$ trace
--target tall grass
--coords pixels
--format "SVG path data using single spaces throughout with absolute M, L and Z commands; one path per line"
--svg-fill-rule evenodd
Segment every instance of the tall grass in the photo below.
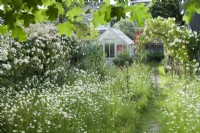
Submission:
M 100 76 L 96 73 L 90 73 L 80 70 L 76 70 L 77 72 L 75 76 L 77 80 L 72 84 L 63 84 L 61 88 L 53 84 L 47 80 L 38 86 L 32 86 L 40 79 L 35 78 L 35 80 L 28 80 L 26 84 L 21 85 L 21 91 L 16 91 L 15 89 L 2 87 L 1 89 L 0 110 L 0 132 L 4 133 L 19 132 L 27 132 L 31 133 L 40 132 L 55 132 L 59 133 L 74 132 L 80 133 L 89 132 L 93 133 L 100 132 L 137 132 L 138 125 L 140 124 L 141 111 L 144 107 L 148 99 L 151 84 L 148 72 L 148 68 L 143 65 L 130 67 L 129 72 L 130 77 L 129 88 L 126 87 L 126 74 L 123 70 L 118 72 L 117 69 L 113 68 L 113 73 L 106 77 L 104 81 L 100 81 Z
M 172 80 L 172 76 L 171 78 L 171 82 L 168 82 L 165 86 L 163 90 L 163 94 L 167 96 L 164 101 L 161 102 L 161 109 L 163 118 L 162 121 L 162 132 L 165 133 L 176 133 L 174 132 L 181 133 L 191 133 L 195 132 L 196 133 L 200 131 L 200 125 L 199 127 L 200 121 L 200 92 L 200 83 L 197 79 L 189 77 L 190 76 L 184 76 L 184 78 L 174 76 Z

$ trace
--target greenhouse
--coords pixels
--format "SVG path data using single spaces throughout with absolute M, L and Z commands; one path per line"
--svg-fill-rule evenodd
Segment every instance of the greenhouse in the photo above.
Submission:
M 123 52 L 128 51 L 130 55 L 130 58 L 133 54 L 133 41 L 121 31 L 117 29 L 111 28 L 109 29 L 102 34 L 99 39 L 100 44 L 103 46 L 103 50 L 105 53 L 107 58 L 113 58 L 117 57 L 117 55 Z

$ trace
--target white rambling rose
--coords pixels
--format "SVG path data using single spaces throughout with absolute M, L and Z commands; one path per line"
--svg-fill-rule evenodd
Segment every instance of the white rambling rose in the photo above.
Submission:
M 0 69 L 0 75 L 4 74 L 3 73 L 2 69 L 1 71 Z
M 3 68 L 4 68 L 8 70 L 9 70 L 13 67 L 9 64 L 2 64 Z

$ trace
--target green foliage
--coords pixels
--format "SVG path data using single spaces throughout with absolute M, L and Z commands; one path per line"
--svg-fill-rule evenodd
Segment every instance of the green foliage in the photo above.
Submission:
M 118 55 L 117 56 L 114 60 L 113 58 L 113 63 L 117 66 L 121 67 L 126 65 L 126 61 L 127 63 L 128 61 L 129 65 L 133 62 L 131 57 L 130 56 L 130 55 L 128 51 L 124 51 L 126 52 L 123 52 Z
M 135 32 L 136 25 L 132 22 L 127 21 L 127 20 L 122 19 L 114 25 L 114 29 L 115 28 L 120 30 L 124 33 L 131 39 L 133 39 Z
M 4 20 L 3 23 L 8 28 L 2 27 L 0 31 L 2 35 L 8 32 L 5 31 L 10 31 L 14 32 L 14 37 L 18 38 L 21 41 L 25 40 L 26 38 L 25 34 L 20 27 L 24 26 L 27 27 L 31 24 L 34 24 L 38 22 L 42 23 L 48 21 L 55 21 L 59 16 L 64 16 L 65 20 L 61 22 L 67 21 L 65 23 L 58 25 L 58 29 L 60 34 L 64 34 L 68 36 L 71 35 L 72 31 L 76 30 L 74 27 L 74 22 L 81 21 L 84 13 L 84 0 L 50 0 L 52 1 L 45 0 L 31 1 L 25 0 L 21 1 L 5 1 L 1 0 L 0 3 L 3 7 L 0 11 L 0 18 Z M 108 0 L 94 13 L 94 17 L 92 21 L 95 27 L 98 26 L 99 23 L 103 25 L 112 20 L 112 18 L 116 17 L 118 22 L 121 18 L 125 18 L 126 12 L 132 12 L 131 19 L 139 20 L 137 21 L 140 26 L 143 22 L 145 17 L 149 16 L 147 12 L 147 8 L 142 5 L 135 5 L 131 8 L 127 7 L 128 1 L 126 0 L 119 0 L 116 5 L 110 5 L 109 0 Z M 16 37 L 16 30 L 19 33 Z
M 81 40 L 86 41 L 98 40 L 97 39 L 99 36 L 99 32 L 95 29 L 91 27 L 90 27 L 86 24 L 81 22 L 78 22 L 74 23 L 74 24 L 76 28 L 76 33 L 75 31 L 76 36 Z
M 70 22 L 61 23 L 57 25 L 57 27 L 60 35 L 63 35 L 64 34 L 64 35 L 70 36 L 71 35 L 71 32 L 77 28 Z M 66 27 L 67 27 L 67 28 Z M 66 29 L 65 29 L 66 28 Z
M 101 46 L 97 44 L 87 44 L 85 48 L 83 49 L 83 53 L 84 53 L 79 59 L 80 64 L 78 65 L 80 69 L 82 69 L 88 71 L 93 71 L 100 75 L 102 77 L 104 77 L 106 74 L 105 65 L 104 67 L 105 62 L 105 58 L 103 54 L 103 51 Z
M 138 25 L 141 27 L 142 26 L 143 26 L 146 19 L 151 18 L 151 15 L 148 13 L 147 13 L 149 9 L 144 3 L 140 3 L 142 4 L 136 4 L 132 6 L 127 7 L 125 10 L 126 12 L 130 12 L 130 16 L 131 15 L 129 19 L 131 21 L 136 20 Z
M 20 40 L 18 41 L 22 41 L 26 40 L 27 36 L 26 32 L 19 26 L 17 26 L 16 28 L 15 26 L 15 30 L 14 28 L 12 32 L 12 37 L 17 38 Z
M 184 15 L 183 19 L 188 25 L 192 19 L 195 12 L 200 13 L 200 1 L 198 0 L 184 0 L 185 4 L 184 2 L 184 9 L 186 10 Z
M 149 52 L 147 54 L 147 60 L 150 61 L 154 61 L 159 62 L 163 60 L 164 58 L 164 52 L 162 51 L 158 52 L 151 52 L 153 53 Z
M 198 58 L 199 58 L 197 53 L 198 53 L 199 48 L 198 47 L 199 42 L 199 38 L 196 32 L 194 32 L 185 27 L 180 27 L 175 25 L 175 20 L 171 18 L 166 19 L 159 17 L 155 19 L 151 19 L 147 20 L 145 26 L 144 31 L 144 35 L 149 42 L 154 40 L 157 39 L 161 39 L 164 45 L 164 50 L 166 58 L 164 59 L 169 59 L 168 61 L 169 68 L 173 71 L 175 68 L 176 72 L 176 73 L 180 73 L 180 69 L 182 72 L 189 71 L 193 71 L 192 73 L 199 71 L 199 63 L 197 62 Z M 197 52 L 195 52 L 195 48 L 198 48 Z M 196 53 L 197 55 L 194 54 Z
M 153 18 L 157 18 L 159 16 L 165 18 L 171 17 L 169 18 L 174 18 L 176 19 L 176 23 L 181 24 L 179 25 L 183 25 L 182 16 L 180 12 L 181 12 L 179 8 L 180 7 L 179 2 L 179 0 L 164 1 L 160 0 L 162 1 L 158 0 L 154 0 L 149 10 L 152 15 Z

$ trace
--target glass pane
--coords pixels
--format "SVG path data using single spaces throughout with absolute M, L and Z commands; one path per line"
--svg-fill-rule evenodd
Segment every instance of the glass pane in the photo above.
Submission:
M 117 45 L 117 54 L 120 54 L 123 50 L 123 49 L 122 45 Z
M 110 44 L 110 57 L 115 57 L 115 45 L 114 44 Z
M 123 45 L 123 51 L 127 51 L 127 46 L 125 45 Z
M 105 44 L 105 51 L 106 57 L 109 57 L 109 44 Z

